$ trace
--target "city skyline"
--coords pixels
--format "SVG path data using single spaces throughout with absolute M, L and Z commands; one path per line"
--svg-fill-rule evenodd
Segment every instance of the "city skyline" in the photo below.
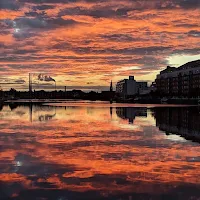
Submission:
M 76 86 L 70 85 L 66 86 L 62 85 L 57 85 L 57 80 L 55 80 L 52 76 L 52 74 L 43 72 L 37 72 L 29 73 L 28 76 L 28 80 L 27 84 L 26 81 L 22 79 L 16 80 L 12 80 L 12 82 L 0 82 L 0 91 L 4 91 L 4 84 L 8 89 L 13 90 L 11 89 L 17 90 L 18 88 L 11 87 L 14 85 L 25 85 L 25 87 L 20 91 L 37 91 L 42 90 L 53 91 L 58 90 L 62 91 L 79 90 L 86 91 L 84 92 L 90 91 L 94 91 L 99 92 L 108 91 L 119 90 L 119 83 L 127 81 L 131 79 L 136 83 L 136 85 L 134 83 L 131 87 L 134 91 L 134 87 L 137 90 L 135 87 L 137 84 L 141 84 L 141 86 L 137 86 L 141 87 L 145 90 L 144 88 L 148 89 L 152 88 L 156 85 L 157 90 L 161 91 L 160 90 L 160 85 L 158 81 L 158 77 L 165 72 L 165 73 L 169 74 L 164 78 L 168 78 L 168 76 L 173 76 L 176 74 L 170 72 L 176 71 L 180 73 L 183 72 L 183 74 L 187 75 L 189 71 L 193 73 L 193 71 L 198 74 L 196 76 L 198 76 L 199 68 L 198 68 L 200 60 L 200 59 L 194 61 L 188 62 L 178 67 L 174 67 L 168 66 L 166 68 L 156 75 L 156 79 L 151 82 L 145 81 L 135 80 L 133 75 L 129 75 L 128 80 L 126 76 L 125 79 L 119 80 L 113 85 L 113 82 L 111 78 L 109 85 L 110 86 L 83 86 L 85 85 L 80 86 Z M 170 85 L 173 84 L 172 78 L 171 81 Z M 196 83 L 195 81 L 197 77 L 192 80 Z M 168 83 L 169 79 L 166 83 L 168 86 Z M 174 88 L 175 89 L 169 90 L 173 91 L 176 89 Z M 162 86 L 166 89 L 164 85 Z M 180 72 L 180 68 L 182 69 Z M 166 94 L 165 92 L 162 94 Z M 197 86 L 198 88 L 198 83 Z
M 137 81 L 146 81 L 150 82 L 154 81 L 157 74 L 168 65 L 177 67 L 190 61 L 197 60 L 200 56 L 199 44 L 200 30 L 198 21 L 200 4 L 198 0 L 187 1 L 179 0 L 162 1 L 156 0 L 152 0 L 151 2 L 139 0 L 135 1 L 128 0 L 112 1 L 97 1 L 79 0 L 75 1 L 63 0 L 45 0 L 41 1 L 27 0 L 1 0 L 0 5 L 0 23 L 2 28 L 0 31 L 0 51 L 2 52 L 0 56 L 0 83 L 13 83 L 12 87 L 23 90 L 28 87 L 28 73 L 41 71 L 45 73 L 53 74 L 53 76 L 59 84 L 58 86 L 65 86 L 93 90 L 99 89 L 102 90 L 108 89 L 111 80 L 115 83 L 119 80 L 134 74 Z M 10 89 L 11 85 L 2 84 L 1 87 Z

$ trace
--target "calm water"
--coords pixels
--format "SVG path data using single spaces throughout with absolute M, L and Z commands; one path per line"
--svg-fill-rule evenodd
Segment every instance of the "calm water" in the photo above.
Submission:
M 103 103 L 72 103 L 53 106 L 18 106 L 14 104 L 0 109 L 0 199 L 29 199 L 76 200 L 94 200 L 98 199 L 113 200 L 158 199 L 200 199 L 200 114 L 197 107 L 164 107 L 160 108 L 148 106 L 139 107 L 127 107 L 131 105 L 119 105 Z

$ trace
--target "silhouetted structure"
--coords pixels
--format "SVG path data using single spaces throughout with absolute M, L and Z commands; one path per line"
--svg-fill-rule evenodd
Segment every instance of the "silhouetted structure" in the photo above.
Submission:
M 31 97 L 32 89 L 32 75 L 33 74 L 29 73 L 29 91 Z
M 163 96 L 167 96 L 188 97 L 196 97 L 200 96 L 200 60 L 196 60 L 185 64 L 177 68 L 168 66 L 165 70 L 161 71 L 159 75 L 157 75 L 156 82 L 156 86 L 159 93 Z
M 113 92 L 113 88 L 112 81 L 111 79 L 110 88 L 110 92 Z
M 26 99 L 74 99 L 93 100 L 99 100 L 110 101 L 111 98 L 114 98 L 115 94 L 115 91 L 109 92 L 111 91 L 103 91 L 100 93 L 93 91 L 88 92 L 84 92 L 80 90 L 64 91 L 61 90 L 57 91 L 49 91 L 41 90 L 37 91 L 35 90 L 31 92 L 31 97 L 29 91 L 17 91 L 14 89 L 9 90 L 11 91 L 0 91 L 1 98 L 4 97 L 6 101 L 7 100 Z

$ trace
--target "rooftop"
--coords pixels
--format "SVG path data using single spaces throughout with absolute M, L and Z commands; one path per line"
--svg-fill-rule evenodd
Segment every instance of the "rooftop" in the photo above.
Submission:
M 183 70 L 187 69 L 192 68 L 200 67 L 200 60 L 195 60 L 197 61 L 192 61 L 185 64 L 177 68 L 175 67 L 166 66 L 168 67 L 164 70 L 160 72 L 160 74 L 167 73 L 175 71 Z

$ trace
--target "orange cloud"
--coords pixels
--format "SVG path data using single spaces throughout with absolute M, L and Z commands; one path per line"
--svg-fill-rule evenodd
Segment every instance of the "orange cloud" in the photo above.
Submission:
M 168 57 L 172 55 L 179 54 L 199 55 L 199 15 L 198 2 L 194 1 L 189 4 L 185 1 L 163 1 L 155 0 L 150 2 L 122 0 L 116 3 L 115 1 L 90 2 L 86 1 L 79 1 L 68 3 L 61 0 L 57 2 L 45 0 L 41 5 L 33 1 L 19 0 L 17 4 L 15 1 L 8 3 L 3 0 L 0 23 L 2 28 L 0 31 L 0 48 L 3 53 L 0 58 L 0 69 L 2 75 L 15 76 L 26 74 L 30 71 L 49 71 L 57 75 L 58 85 L 70 84 L 64 80 L 71 80 L 71 84 L 80 86 L 80 82 L 68 74 L 79 73 L 79 77 L 83 77 L 81 84 L 86 86 L 88 82 L 93 82 L 91 77 L 95 77 L 94 85 L 108 85 L 107 80 L 107 76 L 116 81 L 128 75 L 133 74 L 138 80 L 144 80 L 149 76 L 149 80 L 153 81 L 157 72 L 162 68 L 168 64 Z M 121 74 L 116 74 L 115 70 L 126 68 Z M 140 70 L 131 70 L 132 66 L 140 67 Z M 188 47 L 188 40 L 191 42 Z M 178 65 L 178 61 L 173 62 Z M 89 76 L 84 76 L 86 72 Z

